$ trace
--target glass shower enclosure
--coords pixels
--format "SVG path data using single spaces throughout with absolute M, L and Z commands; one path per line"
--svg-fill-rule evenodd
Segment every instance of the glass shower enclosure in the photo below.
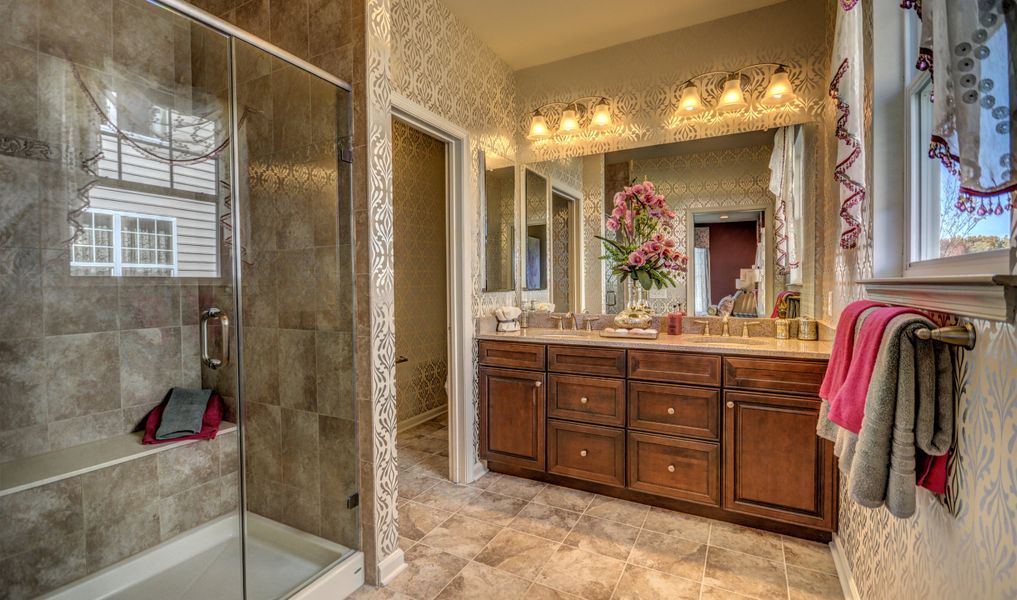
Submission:
M 172 598 L 273 599 L 293 596 L 325 573 L 333 574 L 361 560 L 354 405 L 350 174 L 350 94 L 348 85 L 243 32 L 176 0 L 55 0 L 11 3 L 0 26 L 0 252 L 0 598 Z M 214 437 L 142 444 L 149 415 L 174 389 L 208 390 L 223 416 Z

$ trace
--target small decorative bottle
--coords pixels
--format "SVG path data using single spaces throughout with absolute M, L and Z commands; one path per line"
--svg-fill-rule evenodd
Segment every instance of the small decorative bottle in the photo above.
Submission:
M 782 303 L 778 309 L 778 318 L 774 320 L 775 329 L 775 333 L 774 337 L 777 339 L 786 340 L 790 338 L 790 320 L 786 318 L 787 310 L 786 303 Z
M 684 312 L 680 304 L 673 306 L 672 311 L 668 314 L 667 323 L 667 331 L 668 335 L 681 335 L 682 331 L 682 324 L 684 316 Z

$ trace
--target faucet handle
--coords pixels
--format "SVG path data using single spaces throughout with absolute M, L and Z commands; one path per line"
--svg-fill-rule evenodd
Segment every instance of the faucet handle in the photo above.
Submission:
M 709 335 L 709 329 L 710 321 L 707 319 L 692 319 L 693 324 L 703 325 L 703 330 L 701 335 Z
M 557 329 L 562 330 L 566 316 L 562 315 L 551 314 L 550 319 L 557 322 Z
M 580 315 L 576 315 L 580 322 L 579 328 L 584 328 L 588 331 L 592 331 L 591 325 L 601 320 L 601 316 L 592 316 L 587 309 Z
M 743 324 L 741 338 L 750 338 L 749 331 L 749 326 L 756 326 L 761 325 L 761 321 L 744 321 Z

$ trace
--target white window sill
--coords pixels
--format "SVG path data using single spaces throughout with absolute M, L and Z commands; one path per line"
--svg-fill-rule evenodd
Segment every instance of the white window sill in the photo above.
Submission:
M 998 321 L 1013 322 L 1017 306 L 1017 276 L 1003 275 L 968 275 L 964 276 L 939 276 L 876 278 L 861 280 L 857 282 L 865 287 L 867 299 L 893 304 L 911 306 L 954 315 Z

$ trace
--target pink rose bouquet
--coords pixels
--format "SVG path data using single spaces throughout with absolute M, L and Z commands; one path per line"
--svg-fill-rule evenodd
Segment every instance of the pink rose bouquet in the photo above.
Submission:
M 664 234 L 664 227 L 671 225 L 676 215 L 668 206 L 663 195 L 657 194 L 653 182 L 646 181 L 626 187 L 613 198 L 614 206 L 605 227 L 616 235 L 616 239 L 601 238 L 606 252 L 601 258 L 608 261 L 610 271 L 622 281 L 629 279 L 640 284 L 646 290 L 656 287 L 660 289 L 676 285 L 676 277 L 687 272 L 687 256 L 678 250 L 676 242 Z

